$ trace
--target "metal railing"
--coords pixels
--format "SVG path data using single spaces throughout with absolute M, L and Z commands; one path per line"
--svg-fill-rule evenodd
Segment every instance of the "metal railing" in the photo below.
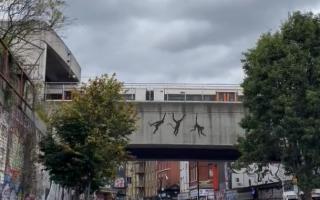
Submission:
M 194 83 L 125 83 L 123 84 L 125 88 L 131 88 L 129 87 L 136 88 L 151 88 L 149 87 L 156 88 L 174 88 L 193 89 L 200 89 L 205 88 L 210 89 L 214 88 L 215 89 L 241 89 L 241 88 L 240 84 L 206 84 L 198 83 L 200 84 Z
M 170 84 L 166 85 L 158 84 L 134 84 L 124 84 L 123 90 L 122 92 L 126 100 L 131 101 L 135 101 L 142 98 L 137 96 L 139 93 L 144 101 L 165 101 L 190 102 L 231 102 L 236 103 L 242 101 L 242 88 L 238 85 L 231 85 L 204 84 Z M 44 98 L 45 100 L 56 101 L 67 101 L 72 99 L 71 91 L 75 90 L 80 89 L 80 84 L 77 82 L 47 82 L 45 85 Z M 163 97 L 161 100 L 153 98 L 155 97 L 159 91 L 154 91 L 153 95 L 152 100 L 145 99 L 146 95 L 140 92 L 137 92 L 138 89 L 144 89 L 151 88 L 156 85 L 161 86 L 161 90 Z M 174 94 L 171 92 L 173 91 L 167 92 L 171 89 L 176 89 L 180 88 L 182 92 Z M 189 95 L 188 93 L 190 89 L 193 91 Z M 215 94 L 212 94 L 214 90 Z M 177 86 L 174 88 L 173 85 Z M 199 91 L 198 93 L 194 91 Z
M 60 101 L 67 101 L 72 100 L 72 91 L 80 89 L 80 84 L 77 82 L 46 82 L 45 85 L 44 94 L 44 98 L 45 100 Z

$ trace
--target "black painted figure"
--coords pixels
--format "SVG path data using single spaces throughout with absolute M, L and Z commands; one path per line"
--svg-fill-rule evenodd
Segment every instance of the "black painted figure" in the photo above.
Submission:
M 165 113 L 161 120 L 157 121 L 152 123 L 148 122 L 150 127 L 154 126 L 155 128 L 153 132 L 154 135 L 157 131 L 158 131 L 159 127 L 163 124 L 166 116 L 166 113 Z
M 182 118 L 178 120 L 175 119 L 174 113 L 172 113 L 172 118 L 175 124 L 176 125 L 173 125 L 170 123 L 167 124 L 170 125 L 174 130 L 173 134 L 174 134 L 176 137 L 179 131 L 180 125 L 183 120 L 185 116 L 185 114 L 183 114 Z
M 207 134 L 203 133 L 204 127 L 199 125 L 197 119 L 197 113 L 196 115 L 196 119 L 195 124 L 193 129 L 191 129 L 191 133 L 192 132 L 197 130 L 199 136 L 204 135 L 202 136 L 207 136 L 205 135 Z

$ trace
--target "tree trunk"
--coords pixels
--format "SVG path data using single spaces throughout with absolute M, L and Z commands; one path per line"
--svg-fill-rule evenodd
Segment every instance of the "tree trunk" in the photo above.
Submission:
M 50 181 L 49 189 L 48 193 L 45 194 L 45 200 L 47 200 L 49 195 L 51 191 L 52 183 L 51 179 Z
M 306 187 L 303 191 L 304 195 L 303 193 L 303 200 L 311 200 L 312 198 L 311 193 L 311 189 L 307 188 Z
M 61 200 L 64 200 L 64 187 L 62 187 Z
M 76 187 L 75 189 L 74 198 L 71 199 L 75 200 L 80 200 L 80 193 L 79 188 Z
M 91 180 L 89 180 L 88 185 L 86 189 L 85 200 L 89 200 L 90 198 L 91 184 Z

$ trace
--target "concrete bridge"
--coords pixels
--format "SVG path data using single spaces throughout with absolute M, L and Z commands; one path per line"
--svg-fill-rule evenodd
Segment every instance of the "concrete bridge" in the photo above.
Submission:
M 190 160 L 194 159 L 201 160 L 233 160 L 237 158 L 239 154 L 234 145 L 236 144 L 238 136 L 243 135 L 244 131 L 240 128 L 239 123 L 243 117 L 244 111 L 242 103 L 238 102 L 147 102 L 135 102 L 139 118 L 137 131 L 130 136 L 130 143 L 128 149 L 138 159 L 167 159 Z

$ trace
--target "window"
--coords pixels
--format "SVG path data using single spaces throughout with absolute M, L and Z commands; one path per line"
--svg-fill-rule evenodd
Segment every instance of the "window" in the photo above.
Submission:
M 214 95 L 204 95 L 203 98 L 204 101 L 216 101 L 216 96 Z
M 202 95 L 195 95 L 187 94 L 186 96 L 186 100 L 189 101 L 202 101 Z
M 228 93 L 228 98 L 229 96 L 228 101 L 235 101 L 235 93 L 231 92 L 232 93 Z
M 185 94 L 166 94 L 165 96 L 165 100 L 170 101 L 185 101 Z
M 190 180 L 191 182 L 196 181 L 196 168 L 192 168 L 190 172 Z
M 135 94 L 123 94 L 123 95 L 126 101 L 127 100 L 135 100 Z
M 154 91 L 152 90 L 147 90 L 146 93 L 146 100 L 149 101 L 153 101 L 154 99 Z
M 67 100 L 71 100 L 72 96 L 72 92 L 70 91 L 65 91 L 64 94 L 64 99 Z
M 208 173 L 208 178 L 213 178 L 213 165 L 212 164 L 208 164 L 208 170 L 209 168 Z
M 46 99 L 51 100 L 62 100 L 62 94 L 46 94 Z
M 239 183 L 240 181 L 240 179 L 238 178 L 236 178 L 236 182 Z
M 190 182 L 193 182 L 197 180 L 197 167 L 196 163 L 192 163 L 192 165 L 190 162 L 190 171 L 189 172 L 190 174 L 189 179 L 190 177 Z
M 235 100 L 236 96 L 235 92 L 217 92 L 218 100 L 219 101 L 229 101 L 234 102 L 236 99 Z
M 218 101 L 225 101 L 224 95 L 226 94 L 222 92 L 218 92 L 217 94 L 218 98 Z
M 132 178 L 131 177 L 127 177 L 127 183 L 130 184 L 132 183 Z

